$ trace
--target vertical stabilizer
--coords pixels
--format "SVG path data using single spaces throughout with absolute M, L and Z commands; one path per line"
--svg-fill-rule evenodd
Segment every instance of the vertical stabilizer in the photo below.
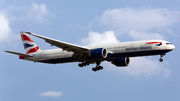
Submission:
M 34 53 L 42 50 L 40 50 L 40 49 L 34 42 L 25 32 L 22 31 L 20 32 L 23 43 L 26 53 L 27 54 Z

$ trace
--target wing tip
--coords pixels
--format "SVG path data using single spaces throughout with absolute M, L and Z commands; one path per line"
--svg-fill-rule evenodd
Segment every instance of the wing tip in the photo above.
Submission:
M 21 31 L 19 32 L 22 34 L 24 33 L 29 34 L 33 34 L 31 32 Z
M 9 51 L 3 51 L 9 53 L 11 52 Z

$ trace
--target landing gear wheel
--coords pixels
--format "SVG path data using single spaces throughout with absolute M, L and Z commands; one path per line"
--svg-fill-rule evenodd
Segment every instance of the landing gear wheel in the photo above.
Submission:
M 96 68 L 92 68 L 92 71 L 96 72 L 98 70 Z
M 101 66 L 96 67 L 92 68 L 92 71 L 96 71 L 95 72 L 103 69 L 103 67 Z
M 167 53 L 162 53 L 161 52 L 159 61 L 162 62 L 163 62 L 163 61 L 162 57 Z
M 83 66 L 86 66 L 86 63 L 82 63 Z
M 161 58 L 158 60 L 161 62 L 163 62 L 163 59 Z
M 95 72 L 103 69 L 102 65 L 101 67 L 100 65 L 101 61 L 96 61 L 96 67 L 92 68 L 92 71 L 96 71 Z
M 81 63 L 77 65 L 80 67 L 84 67 L 83 66 Z
M 85 62 L 81 62 L 83 63 L 79 63 L 78 66 L 81 67 L 89 65 L 89 63 Z
M 100 68 L 98 69 L 103 70 L 103 67 L 101 66 L 98 67 Z

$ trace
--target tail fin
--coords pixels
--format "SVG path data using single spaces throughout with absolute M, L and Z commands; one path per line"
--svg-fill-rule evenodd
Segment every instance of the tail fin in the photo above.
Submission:
M 34 53 L 42 50 L 40 50 L 40 49 L 34 42 L 26 33 L 27 32 L 20 31 L 22 32 L 20 32 L 23 43 L 26 53 L 27 54 Z

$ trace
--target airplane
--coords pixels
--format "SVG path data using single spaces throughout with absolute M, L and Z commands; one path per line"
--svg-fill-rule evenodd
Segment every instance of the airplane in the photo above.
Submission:
M 130 62 L 130 57 L 147 56 L 156 55 L 160 55 L 160 57 L 159 61 L 161 62 L 163 61 L 162 57 L 167 53 L 175 49 L 174 45 L 167 41 L 161 40 L 149 40 L 139 41 L 125 42 L 106 44 L 102 45 L 88 46 L 81 46 L 68 43 L 42 36 L 29 32 L 21 31 L 20 33 L 26 53 L 27 54 L 17 52 L 9 51 L 4 51 L 6 52 L 14 54 L 19 55 L 19 59 L 27 60 L 37 62 L 52 64 L 64 63 L 75 62 L 80 62 L 78 66 L 81 67 L 96 63 L 96 67 L 92 68 L 92 71 L 98 71 L 104 69 L 102 68 L 104 67 L 100 66 L 101 62 L 106 61 L 110 62 L 117 67 L 121 67 L 128 66 Z M 28 34 L 43 39 L 52 46 L 55 46 L 59 48 L 57 49 L 43 50 L 40 49 L 28 35 Z

